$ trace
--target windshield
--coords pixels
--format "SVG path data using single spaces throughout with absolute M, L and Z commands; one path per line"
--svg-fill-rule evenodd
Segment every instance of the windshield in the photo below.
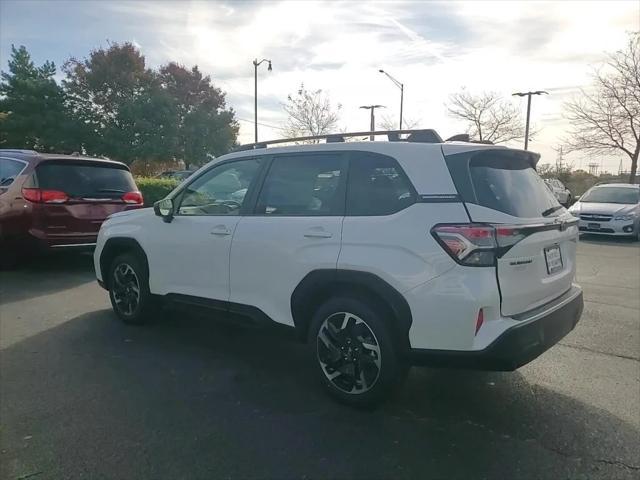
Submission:
M 606 186 L 608 187 L 596 187 L 586 193 L 580 200 L 581 202 L 600 203 L 633 204 L 640 202 L 640 189 L 636 188 L 620 187 Z

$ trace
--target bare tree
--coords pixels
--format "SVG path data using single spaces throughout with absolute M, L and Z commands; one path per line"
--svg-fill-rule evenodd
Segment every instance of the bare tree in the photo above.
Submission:
M 388 115 L 383 115 L 380 122 L 380 126 L 382 130 L 397 130 L 399 126 L 397 120 Z M 403 129 L 415 129 L 421 121 L 405 117 L 403 119 Z
M 468 125 L 467 132 L 471 137 L 481 141 L 486 141 L 494 143 L 499 143 L 524 138 L 524 128 L 522 123 L 520 111 L 510 101 L 502 99 L 499 94 L 492 92 L 486 92 L 476 95 L 464 90 L 450 96 L 447 110 L 452 117 L 465 121 Z
M 640 31 L 631 34 L 626 47 L 609 55 L 605 66 L 593 74 L 593 89 L 588 92 L 582 89 L 580 96 L 567 103 L 565 115 L 572 125 L 570 136 L 565 142 L 570 151 L 584 151 L 597 154 L 622 152 L 630 157 L 631 161 L 630 183 L 634 183 L 637 170 L 638 157 L 640 152 Z
M 312 91 L 307 90 L 302 84 L 296 95 L 289 95 L 287 98 L 287 103 L 283 105 L 284 111 L 288 114 L 288 118 L 283 129 L 284 133 L 290 137 L 327 134 L 336 131 L 339 119 L 340 104 L 334 106 L 327 95 L 320 89 Z

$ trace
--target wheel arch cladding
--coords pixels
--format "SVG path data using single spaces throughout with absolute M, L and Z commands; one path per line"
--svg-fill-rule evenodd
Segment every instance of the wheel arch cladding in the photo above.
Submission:
M 346 270 L 323 269 L 313 271 L 306 275 L 296 287 L 291 297 L 291 309 L 295 327 L 300 339 L 305 339 L 314 313 L 321 304 L 333 296 L 342 294 L 346 295 L 365 296 L 387 309 L 389 314 L 393 317 L 389 323 L 394 340 L 402 353 L 410 350 L 409 332 L 412 322 L 410 307 L 405 299 L 397 290 L 375 274 L 360 271 Z
M 102 251 L 100 258 L 100 267 L 106 287 L 109 288 L 109 279 L 107 274 L 106 274 L 113 260 L 119 255 L 125 253 L 132 253 L 142 260 L 143 264 L 146 269 L 147 277 L 149 272 L 149 264 L 146 254 L 141 246 L 136 240 L 129 238 L 120 238 L 117 237 L 108 239 Z

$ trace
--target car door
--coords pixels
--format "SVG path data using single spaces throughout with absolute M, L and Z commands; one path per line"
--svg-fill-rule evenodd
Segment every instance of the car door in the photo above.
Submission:
M 310 272 L 317 269 L 335 269 L 341 244 L 341 232 L 345 201 L 346 158 L 340 153 L 308 153 L 275 156 L 271 162 L 252 215 L 245 216 L 238 222 L 231 249 L 230 299 L 232 303 L 256 307 L 273 319 L 281 323 L 292 325 L 291 304 L 291 294 L 299 282 Z
M 179 294 L 224 301 L 229 300 L 229 258 L 232 239 L 239 220 L 247 193 L 256 179 L 262 163 L 261 159 L 252 158 L 227 162 L 209 169 L 188 183 L 174 199 L 174 215 L 170 224 L 159 220 L 155 227 L 147 230 L 145 244 L 150 266 L 150 285 L 153 293 L 164 294 Z

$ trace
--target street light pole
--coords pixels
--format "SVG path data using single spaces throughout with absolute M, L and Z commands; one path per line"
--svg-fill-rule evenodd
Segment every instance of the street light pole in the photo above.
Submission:
M 370 111 L 370 130 L 371 132 L 375 131 L 375 113 L 374 113 L 376 108 L 385 108 L 385 106 L 381 105 L 371 105 L 367 106 L 360 106 L 361 109 L 369 109 Z M 374 135 L 370 135 L 370 141 L 374 141 Z
M 544 91 L 530 91 L 528 92 L 517 92 L 512 94 L 512 96 L 518 96 L 522 97 L 527 96 L 527 109 L 526 116 L 525 137 L 524 150 L 528 149 L 529 132 L 530 122 L 531 100 L 532 95 L 536 95 L 547 94 L 548 96 L 548 92 Z
M 402 130 L 403 120 L 403 98 L 404 86 L 403 84 L 388 73 L 382 69 L 379 69 L 379 72 L 384 74 L 399 88 L 401 93 L 400 98 L 400 114 L 399 129 Z
M 264 62 L 268 62 L 268 71 L 272 71 L 272 65 L 271 60 L 266 59 L 262 59 L 259 63 L 257 59 L 254 59 L 253 63 L 254 67 L 254 134 L 256 144 L 258 141 L 257 103 L 257 78 L 258 78 L 257 74 L 258 66 Z

